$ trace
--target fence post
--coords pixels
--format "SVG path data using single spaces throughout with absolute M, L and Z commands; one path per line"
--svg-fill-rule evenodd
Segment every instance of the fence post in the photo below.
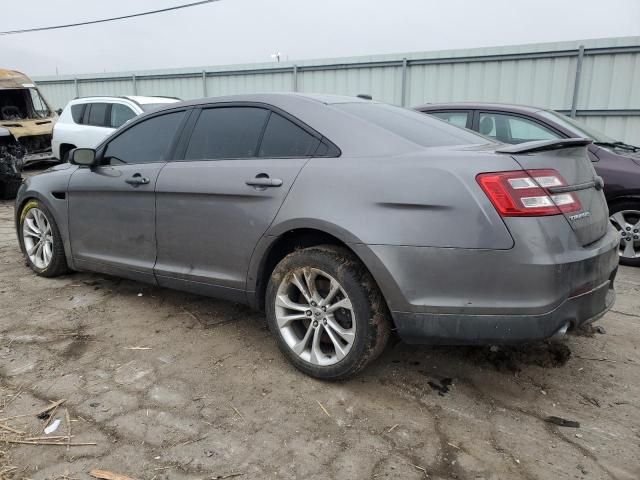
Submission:
M 406 106 L 407 74 L 407 58 L 403 58 L 402 63 L 401 89 L 401 105 L 402 107 Z
M 78 79 L 76 78 L 74 78 L 74 82 L 75 94 L 76 98 L 78 98 L 80 97 L 79 90 Z
M 575 77 L 574 84 L 573 95 L 571 107 L 571 112 L 570 116 L 575 119 L 576 115 L 578 99 L 582 68 L 583 61 L 585 48 L 584 45 L 580 45 L 578 51 L 578 55 L 577 60 Z
M 136 74 L 132 74 L 132 83 L 133 95 L 137 95 Z
M 293 75 L 292 80 L 292 88 L 293 92 L 297 92 L 298 90 L 298 84 L 297 80 L 298 74 L 298 69 L 297 65 L 293 65 L 293 69 L 292 74 Z
M 202 87 L 203 97 L 207 97 L 207 93 L 206 76 L 206 72 L 204 69 L 202 72 Z

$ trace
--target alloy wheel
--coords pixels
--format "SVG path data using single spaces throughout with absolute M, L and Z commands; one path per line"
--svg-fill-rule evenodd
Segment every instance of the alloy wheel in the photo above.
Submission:
M 29 259 L 34 266 L 39 269 L 44 269 L 48 267 L 51 262 L 53 255 L 53 238 L 51 225 L 45 214 L 39 208 L 31 208 L 26 214 L 23 223 L 22 231 L 25 250 Z
M 337 280 L 325 272 L 317 268 L 304 267 L 295 270 L 285 277 L 279 285 L 275 301 L 275 316 L 280 333 L 290 349 L 302 359 L 314 365 L 325 366 L 336 364 L 346 357 L 354 344 L 356 329 L 355 315 L 351 301 L 343 288 Z
M 609 217 L 612 223 L 620 233 L 620 242 L 619 253 L 621 257 L 631 259 L 640 258 L 640 211 L 636 210 L 620 210 Z

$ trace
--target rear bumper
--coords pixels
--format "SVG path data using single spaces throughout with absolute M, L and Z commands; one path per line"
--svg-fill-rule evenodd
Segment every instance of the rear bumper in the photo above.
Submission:
M 610 308 L 614 301 L 613 282 L 617 270 L 619 237 L 612 225 L 599 241 L 583 247 L 567 228 L 566 220 L 559 216 L 539 219 L 511 219 L 509 226 L 512 232 L 526 226 L 527 235 L 517 235 L 518 240 L 510 250 L 495 250 L 375 245 L 351 245 L 372 273 L 383 293 L 400 337 L 410 343 L 483 344 L 518 343 L 549 338 L 568 323 L 571 328 L 596 319 Z
M 568 325 L 570 329 L 595 321 L 607 312 L 615 302 L 615 292 L 613 288 L 614 270 L 610 280 L 589 291 L 567 299 L 554 310 L 545 314 L 535 315 L 467 315 L 394 312 L 394 318 L 399 336 L 408 343 L 419 343 L 459 345 L 504 344 L 523 343 L 548 339 Z

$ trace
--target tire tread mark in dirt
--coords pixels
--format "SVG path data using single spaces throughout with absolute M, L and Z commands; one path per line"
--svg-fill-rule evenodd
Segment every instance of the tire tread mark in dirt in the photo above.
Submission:
M 516 414 L 520 413 L 540 421 L 544 429 L 554 438 L 558 438 L 565 443 L 579 451 L 583 455 L 591 460 L 605 473 L 612 479 L 618 479 L 610 470 L 600 463 L 599 459 L 590 451 L 581 445 L 569 439 L 565 436 L 561 434 L 557 427 L 547 422 L 546 417 L 538 413 L 530 411 L 520 407 L 513 407 L 495 398 L 488 395 L 477 387 L 473 381 L 469 379 L 458 379 L 474 390 L 479 398 L 486 403 L 491 402 L 508 411 Z M 534 480 L 538 477 L 530 476 L 531 480 Z

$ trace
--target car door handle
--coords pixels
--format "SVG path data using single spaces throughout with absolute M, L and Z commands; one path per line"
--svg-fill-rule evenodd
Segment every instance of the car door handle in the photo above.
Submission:
M 142 177 L 141 174 L 134 174 L 133 176 L 125 180 L 126 183 L 134 186 L 143 185 L 149 184 L 150 180 L 146 177 Z
M 281 179 L 265 177 L 257 177 L 253 179 L 246 180 L 246 185 L 254 187 L 262 188 L 273 187 L 278 187 L 282 186 L 283 182 Z

